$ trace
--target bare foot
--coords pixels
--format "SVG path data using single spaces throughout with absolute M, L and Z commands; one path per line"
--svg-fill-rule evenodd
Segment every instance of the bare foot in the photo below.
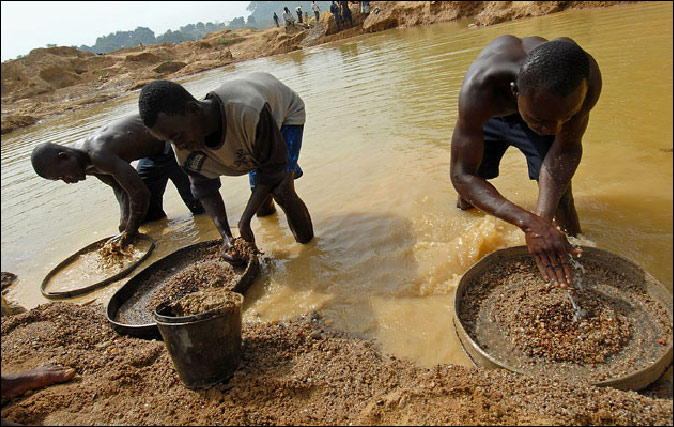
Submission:
M 2 398 L 10 398 L 24 393 L 29 390 L 40 388 L 51 384 L 64 382 L 73 378 L 76 372 L 72 368 L 53 365 L 48 365 L 31 370 L 24 371 L 14 374 L 2 375 L 1 394 Z

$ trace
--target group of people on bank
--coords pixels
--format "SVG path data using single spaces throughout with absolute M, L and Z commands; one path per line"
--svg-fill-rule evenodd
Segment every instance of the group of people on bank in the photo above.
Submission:
M 369 1 L 358 1 L 354 2 L 344 1 L 332 1 L 329 10 L 332 15 L 338 31 L 344 29 L 348 22 L 349 28 L 353 26 L 353 16 L 350 8 L 349 3 L 358 3 L 360 7 L 360 12 L 363 16 L 369 14 L 370 10 Z M 282 15 L 285 31 L 295 27 L 295 19 L 288 7 L 284 7 Z M 298 24 L 309 24 L 308 12 L 304 12 L 304 17 L 303 17 L 301 5 L 296 8 L 297 20 Z M 312 1 L 311 8 L 314 15 L 314 23 L 320 22 L 320 6 L 314 1 Z M 276 27 L 280 27 L 280 18 L 274 11 L 273 18 Z
M 299 164 L 306 118 L 305 105 L 299 94 L 267 72 L 237 74 L 198 100 L 180 84 L 160 79 L 143 87 L 138 100 L 139 113 L 116 120 L 70 147 L 45 142 L 35 147 L 30 160 L 36 173 L 46 179 L 75 183 L 93 175 L 112 187 L 121 207 L 119 229 L 125 238 L 133 237 L 142 223 L 165 216 L 161 201 L 169 178 L 175 183 L 188 209 L 195 214 L 207 212 L 223 240 L 223 256 L 232 263 L 241 261 L 227 254 L 233 238 L 220 190 L 220 176 L 249 175 L 250 194 L 237 228 L 241 237 L 252 244 L 256 240 L 250 224 L 253 216 L 274 215 L 277 205 L 284 211 L 296 242 L 306 244 L 315 237 L 308 208 L 295 190 L 294 181 L 305 174 Z M 570 38 L 560 38 L 549 41 L 539 37 L 501 36 L 485 47 L 466 72 L 458 101 L 458 118 L 451 137 L 450 180 L 458 194 L 457 208 L 464 209 L 477 208 L 521 228 L 542 277 L 563 287 L 573 283 L 567 256 L 581 252 L 568 243 L 567 235 L 575 235 L 581 231 L 573 200 L 571 181 L 582 155 L 582 142 L 591 110 L 598 101 L 602 83 L 597 62 Z M 530 179 L 538 181 L 538 197 L 535 212 L 526 210 L 503 197 L 489 181 L 499 175 L 499 162 L 510 145 L 525 153 Z M 140 160 L 135 170 L 129 163 Z

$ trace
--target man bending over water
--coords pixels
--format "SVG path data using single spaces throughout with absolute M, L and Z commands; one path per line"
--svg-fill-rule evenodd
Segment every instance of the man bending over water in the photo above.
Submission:
M 502 36 L 491 42 L 468 68 L 459 97 L 459 116 L 452 136 L 450 170 L 451 182 L 459 194 L 458 207 L 462 209 L 478 208 L 521 228 L 524 232 L 527 245 L 543 278 L 564 287 L 572 284 L 572 274 L 566 255 L 582 253 L 581 248 L 574 248 L 560 229 L 573 236 L 581 231 L 572 195 L 571 180 L 581 159 L 582 141 L 589 119 L 589 112 L 597 103 L 603 85 L 597 62 L 570 38 L 559 38 L 549 41 L 539 37 L 518 38 L 511 36 Z M 503 197 L 488 180 L 498 176 L 500 159 L 511 144 L 525 153 L 530 178 L 538 181 L 539 192 L 535 213 L 529 212 Z
M 253 215 L 263 216 L 276 212 L 272 199 L 276 201 L 286 214 L 290 228 L 297 242 L 306 244 L 313 239 L 313 226 L 306 205 L 295 192 L 294 180 L 304 174 L 297 162 L 302 143 L 305 115 L 304 103 L 297 93 L 269 73 L 256 72 L 234 77 L 206 95 L 205 99 L 198 101 L 179 84 L 162 80 L 153 82 L 142 89 L 139 100 L 139 110 L 145 124 L 157 138 L 169 140 L 174 145 L 179 163 L 188 172 L 193 193 L 201 200 L 223 239 L 223 255 L 230 263 L 240 263 L 243 259 L 232 250 L 232 235 L 228 221 L 224 202 L 219 192 L 220 176 L 237 176 L 249 174 L 251 194 L 239 223 L 240 236 L 247 242 L 254 243 L 254 237 L 250 224 Z
M 189 181 L 184 171 L 178 166 L 170 144 L 154 137 L 150 134 L 137 114 L 114 121 L 86 138 L 76 142 L 71 148 L 49 143 L 40 144 L 33 150 L 31 159 L 34 170 L 41 177 L 52 180 L 61 180 L 67 183 L 75 183 L 85 179 L 88 174 L 94 176 L 112 187 L 120 205 L 120 219 L 119 230 L 127 239 L 135 236 L 140 225 L 166 216 L 163 207 L 163 197 L 168 179 L 172 180 L 189 210 L 195 214 L 204 213 L 204 209 L 200 202 L 190 192 Z M 139 160 L 136 171 L 129 163 Z

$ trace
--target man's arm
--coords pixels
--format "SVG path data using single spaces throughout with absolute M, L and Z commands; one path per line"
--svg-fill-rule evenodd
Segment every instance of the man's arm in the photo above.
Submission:
M 232 234 L 229 225 L 224 201 L 219 193 L 220 183 L 220 178 L 215 178 L 209 179 L 199 174 L 183 168 L 188 175 L 190 182 L 190 189 L 193 195 L 202 202 L 204 208 L 212 220 L 222 238 L 225 243 L 229 243 L 232 238 Z
M 221 254 L 225 260 L 234 265 L 242 264 L 245 261 L 235 252 L 230 251 L 233 247 L 232 242 L 233 238 L 228 221 L 225 204 L 219 192 L 220 184 L 220 179 L 216 178 L 210 179 L 184 168 L 190 180 L 192 194 L 201 201 L 205 210 L 211 218 L 223 241 L 223 246 Z
M 589 114 L 584 114 L 575 117 L 564 125 L 560 133 L 556 135 L 555 140 L 545 157 L 541 166 L 539 177 L 539 192 L 536 210 L 536 214 L 547 220 L 552 221 L 562 196 L 567 189 L 582 157 L 582 137 L 587 127 L 589 119 Z
M 92 157 L 92 162 L 97 169 L 110 175 L 121 187 L 128 197 L 129 203 L 129 209 L 128 218 L 125 230 L 128 237 L 132 237 L 136 234 L 141 223 L 148 210 L 150 198 L 150 191 L 142 181 L 136 170 L 128 163 L 117 156 L 108 152 L 96 152 Z
M 266 199 L 271 193 L 273 188 L 281 182 L 286 173 L 286 167 L 288 160 L 288 149 L 273 117 L 269 105 L 266 103 L 260 114 L 256 130 L 255 145 L 255 156 L 259 166 L 256 176 L 256 183 L 239 223 L 239 228 L 242 238 L 248 242 L 254 242 L 254 236 L 250 227 L 250 221 Z
M 522 229 L 530 252 L 534 258 L 544 280 L 551 280 L 562 286 L 570 285 L 572 281 L 572 272 L 568 265 L 567 254 L 577 252 L 568 242 L 563 234 L 553 226 L 551 222 L 514 204 L 499 194 L 493 185 L 478 176 L 478 171 L 484 151 L 483 123 L 490 118 L 489 107 L 480 103 L 490 100 L 489 96 L 474 89 L 463 91 L 460 97 L 459 116 L 453 133 L 451 146 L 450 173 L 452 183 L 461 197 L 480 209 Z M 550 193 L 546 198 L 546 203 L 550 203 Z
M 590 62 L 590 69 L 587 81 L 588 89 L 584 105 L 580 112 L 575 115 L 570 121 L 564 124 L 553 145 L 543 161 L 539 177 L 539 198 L 537 204 L 536 213 L 549 220 L 553 218 L 561 197 L 569 185 L 582 156 L 582 139 L 589 123 L 589 112 L 598 102 L 602 88 L 602 77 L 598 64 L 594 58 L 588 54 Z M 565 38 L 556 39 L 575 43 L 572 39 Z
M 94 176 L 103 182 L 112 187 L 114 193 L 118 201 L 120 208 L 120 223 L 118 228 L 120 232 L 124 231 L 127 226 L 129 211 L 129 202 L 126 193 L 118 183 L 109 175 L 95 174 Z
M 484 137 L 482 129 L 483 125 L 492 115 L 490 103 L 493 97 L 490 90 L 473 86 L 464 86 L 461 92 L 459 100 L 459 116 L 452 135 L 450 161 L 450 177 L 453 185 L 461 197 L 476 207 L 521 228 L 525 227 L 532 219 L 533 214 L 517 206 L 502 196 L 491 183 L 479 177 L 478 172 L 484 152 Z

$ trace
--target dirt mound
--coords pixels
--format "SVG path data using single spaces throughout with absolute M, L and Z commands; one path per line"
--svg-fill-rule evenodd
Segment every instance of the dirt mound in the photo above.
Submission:
M 49 303 L 2 321 L 2 373 L 12 373 L 51 363 L 73 366 L 78 375 L 73 381 L 47 387 L 10 400 L 2 408 L 2 418 L 29 425 L 213 425 L 351 425 L 478 425 L 550 425 L 588 424 L 599 425 L 672 425 L 672 400 L 648 397 L 635 393 L 525 377 L 503 370 L 486 371 L 446 365 L 427 369 L 382 353 L 372 341 L 361 339 L 327 328 L 317 312 L 288 321 L 262 324 L 246 323 L 242 326 L 243 354 L 241 364 L 228 383 L 197 391 L 186 389 L 180 381 L 162 341 L 149 341 L 116 335 L 108 326 L 101 306 L 86 307 L 68 303 Z
M 527 17 L 544 15 L 559 12 L 568 9 L 577 9 L 603 7 L 609 7 L 624 4 L 636 3 L 632 1 L 536 1 L 532 2 L 522 1 L 511 2 L 489 1 L 482 11 L 477 15 L 475 24 L 483 26 L 492 25 L 503 22 Z
M 79 51 L 74 48 L 66 47 L 36 48 L 26 57 L 1 63 L 2 80 L 1 89 L 3 108 L 5 103 L 27 98 L 37 95 L 82 82 L 81 74 L 87 71 L 86 59 L 94 55 L 88 52 Z
M 384 1 L 378 2 L 371 2 L 371 12 L 363 24 L 364 30 L 368 32 L 381 31 L 389 28 L 406 27 L 453 21 L 479 13 L 484 7 L 484 3 L 495 3 L 493 2 L 463 1 L 426 1 L 422 2 L 412 1 L 388 2 Z
M 376 1 L 371 3 L 371 12 L 363 24 L 363 29 L 367 32 L 381 31 L 389 28 L 408 27 L 454 21 L 466 17 L 475 16 L 475 25 L 492 25 L 511 20 L 554 13 L 568 9 L 607 7 L 623 4 L 637 3 L 633 1 L 592 1 L 588 2 L 578 1 L 485 1 L 402 1 L 398 2 Z

